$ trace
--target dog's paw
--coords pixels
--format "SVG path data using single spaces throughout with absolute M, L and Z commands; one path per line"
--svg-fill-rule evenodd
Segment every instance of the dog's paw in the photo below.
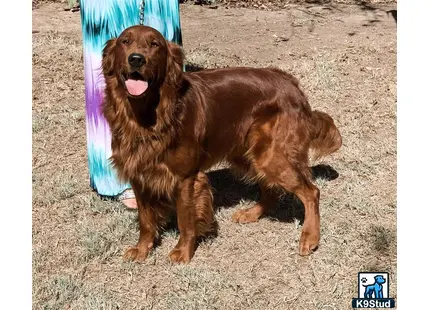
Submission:
M 169 257 L 172 263 L 179 263 L 186 264 L 190 262 L 193 255 L 188 249 L 184 248 L 176 248 L 176 247 L 170 252 Z
M 134 261 L 139 263 L 143 262 L 147 258 L 149 251 L 150 250 L 143 250 L 137 247 L 131 247 L 124 253 L 123 258 L 126 261 Z
M 299 255 L 304 256 L 309 256 L 313 251 L 317 249 L 318 245 L 319 244 L 314 245 L 304 244 L 299 246 Z
M 303 256 L 307 256 L 309 255 L 318 248 L 319 240 L 319 234 L 311 234 L 306 232 L 302 232 L 299 245 L 299 255 Z
M 232 221 L 236 223 L 242 223 L 240 224 L 247 223 L 256 222 L 259 220 L 260 214 L 254 212 L 253 208 L 249 208 L 251 209 L 245 209 L 239 210 L 234 213 L 232 217 Z

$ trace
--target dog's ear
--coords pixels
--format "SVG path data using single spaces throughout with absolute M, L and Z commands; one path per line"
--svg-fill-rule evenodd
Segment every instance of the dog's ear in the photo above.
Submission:
M 172 86 L 177 87 L 180 83 L 182 79 L 183 70 L 184 62 L 184 56 L 183 52 L 182 47 L 169 41 L 167 43 L 168 52 L 167 69 L 166 76 L 168 85 L 169 84 Z
M 114 51 L 116 44 L 116 39 L 111 39 L 107 41 L 105 46 L 103 50 L 102 59 L 102 70 L 105 77 L 114 75 L 114 69 L 115 55 Z

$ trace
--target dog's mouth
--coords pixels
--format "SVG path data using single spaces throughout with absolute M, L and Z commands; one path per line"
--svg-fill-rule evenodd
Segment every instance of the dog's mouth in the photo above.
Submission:
M 147 79 L 142 76 L 139 72 L 135 71 L 131 73 L 126 73 L 122 74 L 122 77 L 127 91 L 131 96 L 138 97 L 142 96 L 148 88 L 150 84 L 150 80 Z

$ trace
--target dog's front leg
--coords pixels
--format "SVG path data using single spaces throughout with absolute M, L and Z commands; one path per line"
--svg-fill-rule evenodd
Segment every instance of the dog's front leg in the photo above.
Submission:
M 142 196 L 144 194 L 136 195 L 138 207 L 138 213 L 140 232 L 139 236 L 139 240 L 136 246 L 130 248 L 125 252 L 124 257 L 125 260 L 130 261 L 143 262 L 147 257 L 151 249 L 153 248 L 155 239 L 158 231 L 158 217 L 156 213 L 156 205 L 151 204 L 151 201 Z M 137 190 L 135 193 L 139 193 Z
M 178 242 L 174 249 L 170 252 L 169 257 L 172 262 L 181 263 L 188 263 L 193 256 L 196 248 L 196 240 L 197 236 L 196 227 L 196 218 L 194 192 L 194 184 L 196 177 L 195 176 L 187 178 L 178 184 L 176 204 L 178 226 L 180 234 L 180 237 Z
M 375 298 L 383 298 L 383 292 L 382 287 L 377 286 L 375 289 Z

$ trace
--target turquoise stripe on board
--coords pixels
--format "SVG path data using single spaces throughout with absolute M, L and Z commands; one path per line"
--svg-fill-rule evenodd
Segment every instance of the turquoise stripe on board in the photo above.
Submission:
M 81 0 L 81 15 L 84 46 L 95 52 L 101 51 L 107 40 L 118 36 L 122 31 L 128 27 L 139 24 L 140 20 L 140 8 L 141 0 Z M 179 4 L 177 0 L 145 0 L 144 24 L 152 27 L 161 32 L 166 39 L 182 45 L 179 10 Z
M 119 194 L 126 189 L 132 187 L 128 184 L 118 182 L 117 176 L 115 172 L 112 168 L 109 160 L 106 159 L 106 153 L 94 147 L 93 145 L 89 144 L 88 148 L 88 155 L 89 169 L 91 172 L 90 182 L 90 186 L 95 190 L 101 195 L 106 196 L 115 196 Z

